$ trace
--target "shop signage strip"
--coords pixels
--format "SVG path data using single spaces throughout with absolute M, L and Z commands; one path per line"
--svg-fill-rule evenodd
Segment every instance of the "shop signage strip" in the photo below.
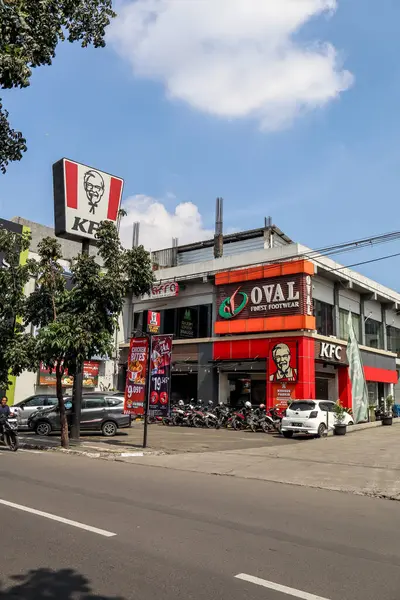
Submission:
M 312 299 L 312 281 L 310 275 L 300 274 L 294 274 L 279 277 L 249 281 L 237 284 L 222 285 L 218 288 L 217 305 L 217 321 L 222 322 L 228 321 L 291 315 L 307 315 L 312 316 L 313 312 Z
M 170 409 L 171 381 L 171 375 L 172 335 L 157 335 L 152 337 L 151 344 L 150 369 L 151 374 L 150 385 L 150 396 L 149 413 L 153 416 L 160 416 L 164 417 L 169 415 Z
M 124 407 L 124 414 L 139 415 L 144 415 L 145 409 L 147 365 L 148 361 L 149 342 L 147 338 L 132 338 L 130 344 L 125 392 Z

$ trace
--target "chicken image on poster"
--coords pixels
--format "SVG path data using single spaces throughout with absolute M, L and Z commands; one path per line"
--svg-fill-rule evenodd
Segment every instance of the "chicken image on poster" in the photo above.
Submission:
M 172 335 L 158 335 L 152 337 L 150 361 L 151 380 L 150 381 L 150 405 L 149 409 L 152 416 L 168 416 L 170 407 L 171 368 L 172 342 Z
M 296 342 L 277 342 L 272 348 L 270 355 L 269 367 L 270 371 L 269 380 L 274 383 L 283 382 L 296 382 L 298 378 L 297 355 L 297 346 Z

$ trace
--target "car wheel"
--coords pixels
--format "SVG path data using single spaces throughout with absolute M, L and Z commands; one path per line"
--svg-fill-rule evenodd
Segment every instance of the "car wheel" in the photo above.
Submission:
M 318 431 L 317 436 L 320 438 L 324 436 L 326 429 L 326 425 L 323 423 L 321 423 L 318 428 Z
M 354 425 L 354 422 L 352 421 L 351 420 L 348 424 L 348 426 L 350 426 Z
M 44 422 L 39 422 L 36 426 L 35 431 L 36 435 L 47 436 L 51 433 L 52 429 L 50 423 L 43 421 Z
M 114 422 L 108 421 L 109 422 L 105 422 L 102 426 L 102 432 L 104 436 L 108 437 L 112 437 L 116 435 L 117 431 L 117 426 Z
M 293 431 L 283 431 L 282 434 L 285 438 L 292 438 L 293 436 Z

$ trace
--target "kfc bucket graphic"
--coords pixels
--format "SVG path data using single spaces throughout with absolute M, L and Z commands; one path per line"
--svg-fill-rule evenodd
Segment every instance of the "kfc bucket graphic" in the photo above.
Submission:
M 94 240 L 97 229 L 102 220 L 117 221 L 122 195 L 123 185 L 122 179 L 68 159 L 62 159 L 53 165 L 54 202 L 55 206 L 55 232 L 57 236 L 78 240 L 84 239 Z

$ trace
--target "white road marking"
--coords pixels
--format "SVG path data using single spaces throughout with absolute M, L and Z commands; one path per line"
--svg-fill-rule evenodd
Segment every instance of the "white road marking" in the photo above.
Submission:
M 43 451 L 39 450 L 36 450 L 22 449 L 23 448 L 19 449 L 19 452 L 22 452 L 36 454 L 43 454 Z
M 121 453 L 120 457 L 142 457 L 144 456 L 144 452 L 124 452 L 126 453 Z
M 100 535 L 104 537 L 113 537 L 118 534 L 94 527 L 78 522 L 54 515 L 53 514 L 41 511 L 28 507 L 4 500 L 0 499 L 0 504 L 26 512 L 32 514 L 56 521 L 81 529 Z
M 329 600 L 323 597 L 292 588 L 256 577 L 242 573 L 235 576 L 235 578 L 258 585 L 281 593 L 299 598 L 303 600 Z

